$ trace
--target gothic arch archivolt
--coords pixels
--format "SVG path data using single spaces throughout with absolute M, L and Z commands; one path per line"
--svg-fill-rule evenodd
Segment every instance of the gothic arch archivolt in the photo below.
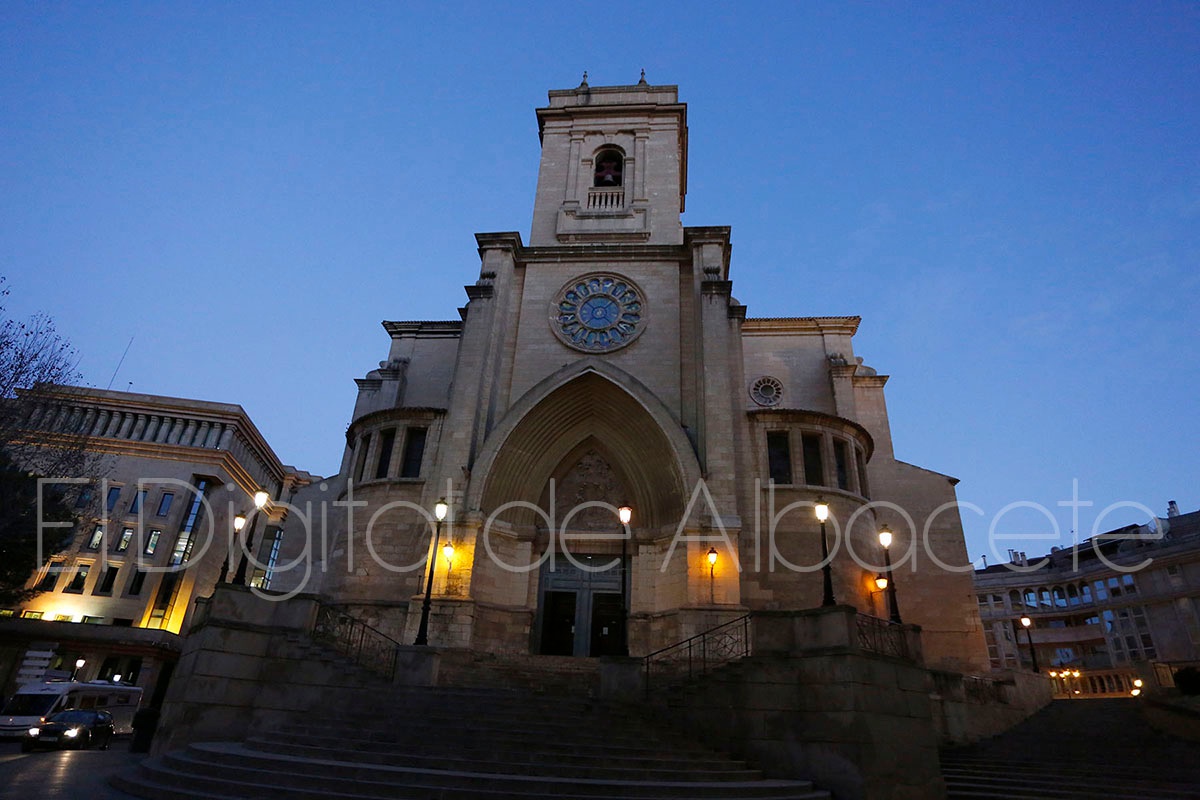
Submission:
M 487 438 L 474 467 L 468 504 L 487 515 L 505 503 L 518 500 L 540 505 L 548 482 L 588 442 L 595 442 L 614 471 L 619 475 L 635 514 L 635 527 L 675 526 L 682 514 L 690 488 L 700 477 L 700 468 L 686 436 L 661 402 L 636 380 L 596 359 L 584 359 L 541 382 L 511 409 Z M 533 515 L 504 515 L 514 523 L 532 521 Z

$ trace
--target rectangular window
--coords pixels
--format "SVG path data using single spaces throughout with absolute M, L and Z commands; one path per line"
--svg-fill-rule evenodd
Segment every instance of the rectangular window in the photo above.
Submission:
M 1133 594 L 1137 593 L 1137 588 L 1132 574 L 1124 574 L 1122 577 L 1122 582 L 1126 594 Z
M 767 433 L 767 447 L 768 463 L 770 480 L 777 484 L 792 484 L 791 460 L 789 436 L 788 431 L 774 431 Z
M 85 486 L 79 493 L 75 505 L 75 509 L 83 509 L 89 504 L 90 504 L 93 498 L 93 491 L 91 486 Z
M 396 429 L 390 428 L 382 431 L 379 447 L 379 452 L 377 466 L 374 477 L 377 479 L 382 479 L 387 477 L 389 469 L 396 437 Z
M 102 544 L 105 531 L 104 526 L 100 525 L 96 525 L 92 534 L 87 544 L 87 548 L 93 550 L 98 550 Z
M 124 528 L 116 548 L 117 552 L 123 552 L 127 550 L 135 530 L 132 528 Z
M 133 623 L 132 618 L 114 618 L 112 625 L 115 627 L 132 627 Z
M 849 461 L 847 449 L 847 443 L 841 440 L 834 440 L 837 485 L 839 489 L 846 490 L 850 490 L 849 469 Z
M 409 428 L 407 431 L 400 476 L 404 478 L 419 478 L 427 436 L 427 428 Z
M 64 592 L 79 593 L 83 591 L 91 566 L 90 564 L 82 564 L 78 566 L 75 576 L 64 590 Z
M 87 624 L 102 624 L 104 619 L 103 617 L 85 615 L 82 619 L 82 623 Z
M 859 493 L 864 497 L 869 496 L 869 486 L 867 480 L 867 475 L 863 453 L 862 451 L 856 448 L 855 451 L 855 457 L 859 481 Z
M 802 444 L 805 478 L 806 485 L 825 485 L 822 456 L 821 435 L 802 435 Z
M 111 487 L 108 491 L 106 505 L 107 511 L 111 513 L 115 508 L 121 493 L 121 487 Z
M 56 614 L 53 621 L 60 622 L 73 622 L 73 616 L 69 614 Z
M 50 563 L 35 589 L 42 591 L 53 591 L 57 583 L 58 577 L 62 570 L 62 562 Z
M 170 492 L 164 492 L 161 498 L 157 509 L 156 516 L 163 517 L 168 515 L 173 501 L 174 494 Z
M 43 618 L 44 612 L 40 611 L 34 611 L 26 610 L 21 613 L 21 618 L 26 619 L 30 619 L 39 620 Z
M 141 570 L 135 569 L 134 573 L 129 585 L 127 592 L 128 595 L 140 595 L 145 581 L 146 573 Z
M 111 593 L 120 569 L 120 566 L 109 566 L 106 570 L 101 580 L 95 589 L 94 594 L 109 594 Z
M 138 514 L 145 501 L 148 491 L 142 490 L 135 493 L 133 501 L 131 503 L 128 513 L 130 515 Z
M 183 526 L 175 544 L 169 564 L 171 566 L 179 566 L 188 560 L 192 551 L 195 535 L 195 530 L 203 508 L 204 495 L 209 485 L 209 480 L 205 478 L 200 478 L 196 480 L 194 496 L 186 516 Z
M 267 537 L 271 542 L 265 570 L 256 568 L 255 575 L 251 580 L 250 585 L 263 589 L 269 588 L 277 562 L 282 541 L 283 530 L 279 528 L 268 529 Z
M 156 549 L 161 534 L 161 530 L 151 530 L 145 544 L 144 551 L 144 555 L 153 555 Z
M 370 434 L 366 434 L 360 437 L 359 444 L 359 451 L 357 455 L 357 463 L 354 474 L 355 476 L 354 480 L 357 482 L 362 481 L 365 468 L 367 455 L 371 439 Z

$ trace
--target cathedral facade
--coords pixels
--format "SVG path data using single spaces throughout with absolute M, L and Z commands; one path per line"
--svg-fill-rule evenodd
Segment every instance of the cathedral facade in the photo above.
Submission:
M 384 322 L 391 343 L 384 361 L 360 379 L 340 474 L 298 494 L 294 504 L 335 503 L 336 514 L 290 514 L 281 562 L 295 562 L 272 587 L 318 592 L 405 644 L 415 637 L 429 590 L 429 644 L 497 652 L 588 656 L 648 653 L 751 611 L 807 609 L 827 601 L 823 583 L 823 534 L 835 601 L 884 618 L 889 613 L 875 579 L 890 574 L 904 622 L 920 624 L 927 663 L 967 671 L 986 670 L 987 661 L 952 478 L 898 460 L 893 453 L 884 394 L 886 380 L 853 353 L 858 317 L 753 318 L 732 294 L 730 228 L 682 226 L 688 157 L 687 111 L 674 86 L 655 86 L 639 84 L 553 91 L 537 115 L 542 152 L 529 241 L 512 232 L 477 234 L 480 270 L 457 320 Z M 877 533 L 885 526 L 894 532 L 889 573 Z M 823 503 L 830 511 L 823 525 L 814 511 Z M 447 511 L 441 522 L 433 512 L 442 499 Z

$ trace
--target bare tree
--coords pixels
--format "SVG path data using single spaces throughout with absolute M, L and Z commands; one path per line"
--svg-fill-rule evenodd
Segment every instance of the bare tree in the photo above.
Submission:
M 76 512 L 89 513 L 89 502 L 79 502 L 81 486 L 73 485 L 66 491 L 39 491 L 39 478 L 92 477 L 98 474 L 101 460 L 88 449 L 88 434 L 77 415 L 60 411 L 69 397 L 69 386 L 79 382 L 77 351 L 57 331 L 51 318 L 41 313 L 24 320 L 9 317 L 5 311 L 9 290 L 0 276 L 0 603 L 7 604 L 27 599 L 38 590 L 23 588 L 31 573 L 40 568 L 39 553 L 43 560 L 66 547 L 74 534 L 70 528 L 39 529 L 38 521 L 74 522 Z

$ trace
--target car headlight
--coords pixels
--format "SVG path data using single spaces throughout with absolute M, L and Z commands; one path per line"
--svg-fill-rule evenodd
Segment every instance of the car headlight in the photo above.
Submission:
M 72 728 L 65 731 L 64 735 L 67 737 L 72 738 L 76 737 L 80 732 L 78 728 Z
M 28 729 L 28 735 L 32 737 L 36 737 L 40 735 L 40 729 L 36 727 Z

